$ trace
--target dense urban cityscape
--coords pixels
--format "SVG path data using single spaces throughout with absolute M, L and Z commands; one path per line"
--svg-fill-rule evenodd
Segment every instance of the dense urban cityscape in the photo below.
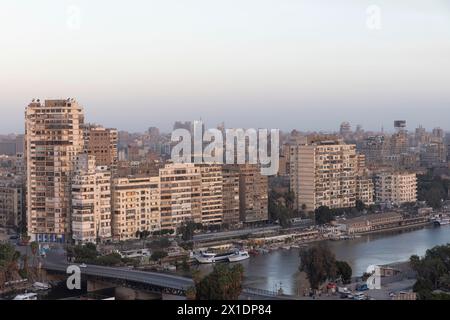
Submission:
M 280 132 L 278 173 L 268 176 L 261 173 L 261 164 L 252 164 L 247 153 L 244 163 L 174 162 L 171 154 L 176 142 L 171 135 L 153 127 L 140 134 L 90 123 L 84 114 L 84 108 L 73 98 L 41 101 L 35 98 L 26 108 L 24 134 L 1 135 L 0 225 L 2 270 L 0 290 L 5 299 L 87 299 L 102 296 L 121 299 L 324 299 L 428 299 L 447 296 L 448 277 L 444 272 L 434 284 L 428 285 L 426 258 L 433 252 L 413 252 L 412 257 L 379 258 L 364 266 L 358 261 L 337 260 L 334 243 L 353 243 L 376 236 L 380 239 L 427 231 L 444 230 L 450 222 L 450 152 L 450 134 L 437 127 L 428 132 L 423 126 L 410 131 L 405 120 L 395 120 L 390 131 L 371 132 L 343 121 L 335 132 Z M 253 260 L 260 264 L 275 262 L 265 258 L 281 253 L 298 259 L 297 271 L 291 271 L 289 284 L 276 278 L 265 281 L 245 280 L 265 275 L 251 273 Z M 71 264 L 86 274 L 82 284 L 73 292 L 65 288 L 68 268 Z M 210 291 L 211 282 L 226 276 L 235 277 L 235 289 Z M 173 128 L 191 132 L 196 125 L 207 131 L 201 121 L 175 121 Z M 243 137 L 249 153 L 251 136 L 247 129 Z M 222 122 L 214 129 L 224 133 L 226 126 Z M 336 263 L 331 266 L 320 264 L 330 259 Z M 449 250 L 444 245 L 431 250 Z
M 446 0 L 313 0 L 247 0 L 243 1 L 179 0 L 147 0 L 121 1 L 55 0 L 33 1 L 1 0 L 0 5 L 1 54 L 0 69 L 0 316 L 9 319 L 13 314 L 65 318 L 151 317 L 182 319 L 332 317 L 386 317 L 392 314 L 388 308 L 400 309 L 403 317 L 415 316 L 419 308 L 428 313 L 450 300 L 450 8 Z

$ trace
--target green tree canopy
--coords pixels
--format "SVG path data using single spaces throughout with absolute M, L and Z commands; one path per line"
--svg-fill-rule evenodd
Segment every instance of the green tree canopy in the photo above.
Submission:
M 410 256 L 410 266 L 417 274 L 417 281 L 414 286 L 413 290 L 417 293 L 420 299 L 435 299 L 433 292 L 435 290 L 441 290 L 446 291 L 450 289 L 450 244 L 437 246 L 427 250 L 425 255 L 422 259 L 416 255 Z M 444 296 L 440 294 L 440 299 Z
M 346 284 L 350 283 L 351 281 L 352 273 L 352 269 L 349 264 L 345 261 L 336 261 L 336 275 L 341 277 L 343 283 Z
M 330 222 L 334 219 L 334 215 L 332 210 L 328 209 L 330 208 L 326 206 L 321 206 L 315 210 L 315 218 L 316 224 L 321 225 L 326 224 Z
M 158 261 L 164 258 L 168 255 L 167 252 L 158 250 L 159 251 L 154 251 L 151 256 L 151 260 L 154 261 Z
M 231 267 L 225 264 L 219 264 L 215 266 L 213 271 L 203 279 L 196 283 L 196 298 L 199 300 L 237 300 L 242 290 L 242 283 L 244 270 L 241 264 L 238 264 Z
M 329 248 L 321 244 L 319 244 L 300 251 L 300 266 L 299 270 L 306 273 L 312 289 L 318 289 L 322 283 L 330 279 L 335 279 L 337 271 L 335 255 L 329 250 Z

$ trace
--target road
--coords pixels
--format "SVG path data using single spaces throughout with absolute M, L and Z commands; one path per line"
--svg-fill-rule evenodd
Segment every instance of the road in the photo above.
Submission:
M 273 226 L 250 229 L 218 232 L 214 232 L 203 234 L 194 235 L 193 240 L 197 242 L 215 240 L 220 240 L 239 237 L 251 234 L 255 234 L 267 232 L 272 231 L 276 231 L 280 229 L 280 226 L 277 225 Z

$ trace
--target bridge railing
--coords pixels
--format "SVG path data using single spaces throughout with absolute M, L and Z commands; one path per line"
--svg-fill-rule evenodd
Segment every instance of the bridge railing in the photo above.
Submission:
M 263 289 L 247 287 L 243 289 L 243 293 L 260 295 L 267 296 L 274 296 L 272 297 L 280 296 L 280 294 L 276 291 L 267 290 Z

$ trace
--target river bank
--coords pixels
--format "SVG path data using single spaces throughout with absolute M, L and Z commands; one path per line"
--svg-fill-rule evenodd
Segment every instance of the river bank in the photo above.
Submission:
M 450 242 L 450 226 L 436 227 L 425 225 L 413 229 L 385 230 L 381 232 L 366 234 L 352 240 L 332 241 L 323 241 L 335 254 L 337 259 L 347 261 L 352 268 L 354 277 L 361 276 L 370 265 L 383 265 L 408 261 L 411 255 L 424 255 L 427 249 Z M 288 250 L 274 250 L 267 254 L 256 255 L 247 260 L 241 262 L 245 271 L 245 286 L 266 290 L 277 291 L 281 286 L 286 294 L 297 294 L 302 291 L 305 286 L 302 276 L 299 271 L 299 248 L 292 248 Z M 203 273 L 211 272 L 213 265 L 201 265 L 195 267 Z

